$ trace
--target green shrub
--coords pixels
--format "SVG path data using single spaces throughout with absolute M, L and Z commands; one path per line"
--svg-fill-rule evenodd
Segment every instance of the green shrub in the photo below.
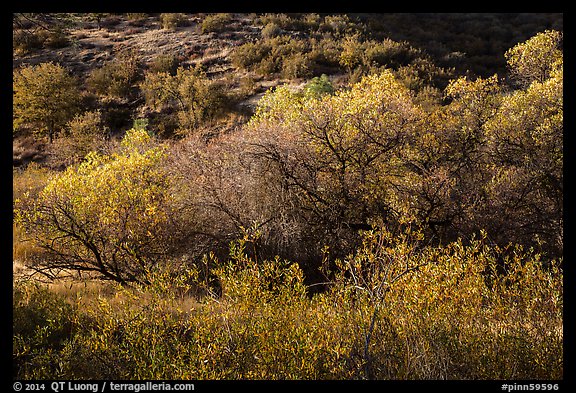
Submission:
M 281 31 L 280 27 L 276 24 L 272 22 L 270 22 L 262 29 L 261 34 L 262 38 L 266 39 L 271 38 L 278 36 L 281 32 Z
M 170 30 L 174 30 L 178 27 L 185 26 L 189 25 L 189 21 L 186 15 L 181 13 L 162 13 L 159 18 L 162 28 Z
M 318 98 L 325 94 L 335 94 L 335 89 L 330 80 L 326 74 L 323 74 L 319 77 L 315 77 L 306 84 L 304 88 L 305 95 L 316 98 Z
M 77 80 L 62 66 L 52 63 L 41 63 L 35 66 L 26 66 L 13 70 L 13 130 L 15 131 L 22 126 L 27 126 L 33 129 L 37 135 L 47 136 L 51 143 L 55 136 L 61 131 L 64 126 L 78 111 L 80 93 Z
M 92 70 L 87 79 L 87 83 L 90 89 L 96 93 L 103 95 L 107 95 L 120 98 L 125 98 L 131 93 L 137 82 L 141 79 L 142 75 L 140 61 L 136 52 L 124 52 L 113 60 L 106 62 L 102 67 Z
M 229 25 L 232 20 L 232 15 L 228 13 L 217 13 L 215 14 L 210 14 L 205 17 L 201 24 L 201 31 L 204 35 L 204 33 L 218 32 L 222 32 L 228 29 Z

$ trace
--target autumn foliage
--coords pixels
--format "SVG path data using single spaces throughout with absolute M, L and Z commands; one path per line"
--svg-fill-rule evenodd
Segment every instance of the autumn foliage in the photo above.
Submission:
M 54 286 L 65 278 L 108 281 L 95 287 L 106 294 L 68 290 L 58 293 L 24 280 L 14 280 L 14 374 L 15 378 L 189 379 L 562 379 L 563 373 L 563 61 L 561 32 L 547 30 L 505 51 L 508 74 L 482 77 L 458 76 L 442 83 L 445 72 L 405 43 L 364 40 L 349 19 L 309 17 L 300 23 L 342 37 L 338 63 L 346 69 L 347 84 L 335 84 L 335 77 L 315 73 L 320 49 L 281 34 L 294 20 L 262 15 L 264 42 L 241 45 L 231 58 L 245 73 L 271 66 L 286 77 L 307 78 L 301 85 L 280 85 L 265 92 L 247 121 L 231 115 L 237 97 L 226 90 L 233 82 L 214 82 L 200 66 L 141 71 L 133 57 L 114 62 L 92 73 L 88 81 L 94 93 L 118 103 L 124 95 L 141 98 L 147 109 L 114 141 L 99 110 L 77 113 L 78 92 L 75 80 L 53 63 L 14 71 L 14 128 L 37 127 L 36 134 L 67 140 L 74 156 L 61 171 L 42 170 L 35 164 L 14 172 L 14 229 L 19 239 L 16 255 L 31 276 L 46 279 Z M 205 16 L 200 28 L 214 34 L 225 31 L 231 13 Z M 163 133 L 157 123 L 165 118 L 174 133 Z M 426 83 L 426 71 L 434 75 L 435 83 Z M 228 128 L 221 132 L 213 125 L 226 123 Z

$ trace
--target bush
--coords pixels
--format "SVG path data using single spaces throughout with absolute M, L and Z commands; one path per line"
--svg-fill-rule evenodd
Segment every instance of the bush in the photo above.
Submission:
M 513 77 L 522 85 L 527 86 L 533 81 L 542 82 L 549 78 L 557 64 L 558 61 L 562 59 L 562 52 L 560 49 L 562 42 L 562 35 L 560 31 L 547 30 L 538 34 L 523 43 L 519 43 L 505 53 L 508 67 Z
M 253 43 L 249 42 L 235 48 L 231 55 L 231 59 L 233 64 L 237 67 L 245 69 L 251 69 L 255 65 L 261 62 L 264 58 L 270 51 L 270 47 L 262 42 L 255 42 Z
M 20 30 L 13 30 L 13 51 L 17 54 L 26 54 L 36 49 L 42 48 L 43 42 L 39 36 L 28 31 L 19 29 Z
M 77 113 L 80 94 L 76 79 L 62 66 L 52 63 L 41 63 L 35 66 L 27 66 L 13 70 L 13 120 L 14 132 L 18 127 L 26 125 L 35 130 L 35 134 L 48 136 L 50 142 L 69 120 Z
M 161 146 L 155 146 L 146 130 L 130 130 L 122 141 L 122 152 L 107 156 L 91 152 L 77 168 L 71 166 L 50 181 L 36 200 L 27 204 L 24 200 L 16 211 L 16 222 L 22 225 L 35 243 L 47 252 L 48 257 L 37 261 L 33 268 L 49 276 L 59 273 L 68 272 L 95 274 L 101 278 L 125 283 L 134 282 L 146 282 L 149 269 L 163 260 L 173 249 L 176 237 L 174 205 L 169 192 L 170 182 L 161 165 L 165 152 Z
M 103 123 L 102 115 L 100 111 L 90 111 L 79 115 L 67 123 L 66 127 L 65 138 L 62 138 L 57 141 L 56 154 L 60 157 L 60 161 L 67 166 L 78 162 L 86 156 L 90 151 L 101 151 L 109 134 L 109 130 Z
M 335 89 L 330 80 L 326 74 L 323 74 L 319 77 L 315 77 L 306 84 L 304 88 L 305 95 L 310 97 L 319 98 L 325 94 L 335 94 Z
M 325 16 L 319 27 L 320 31 L 327 31 L 332 33 L 337 36 L 342 36 L 348 34 L 353 34 L 357 31 L 357 27 L 355 23 L 351 21 L 347 14 L 336 14 L 334 15 L 329 15 Z
M 296 78 L 309 76 L 313 67 L 309 54 L 310 50 L 309 46 L 305 40 L 292 38 L 287 36 L 275 36 L 275 37 L 252 43 L 247 43 L 236 48 L 232 54 L 232 61 L 235 66 L 249 70 L 256 70 L 259 74 L 268 75 L 281 72 L 283 77 L 290 78 Z
M 267 39 L 275 37 L 279 35 L 280 35 L 281 31 L 280 27 L 274 23 L 272 22 L 270 23 L 269 23 L 262 29 L 261 34 L 262 38 Z
M 67 46 L 70 44 L 70 40 L 68 36 L 68 32 L 62 29 L 57 29 L 53 30 L 40 30 L 36 32 L 21 30 L 13 30 L 13 50 L 17 53 L 22 54 L 26 54 L 34 50 L 43 48 L 54 49 L 62 48 Z
M 143 26 L 148 18 L 148 14 L 144 13 L 127 13 L 126 16 L 129 25 L 134 26 Z
M 144 81 L 141 85 L 147 104 L 159 111 L 166 109 L 175 111 L 181 132 L 186 133 L 199 127 L 204 122 L 220 116 L 227 109 L 229 102 L 229 97 L 226 93 L 224 86 L 208 79 L 203 71 L 199 67 L 188 69 L 180 67 L 174 76 L 167 73 L 147 73 Z
M 229 25 L 232 20 L 232 15 L 228 13 L 218 13 L 214 14 L 210 14 L 205 17 L 201 24 L 201 31 L 204 35 L 206 33 L 217 32 L 222 32 L 228 29 Z
M 105 15 L 100 17 L 101 19 L 99 23 L 99 26 L 104 27 L 109 30 L 112 29 L 117 26 L 121 23 L 121 19 L 119 16 L 115 15 Z
M 148 68 L 150 72 L 160 73 L 165 72 L 174 76 L 179 66 L 180 59 L 176 56 L 172 54 L 162 54 L 157 56 L 149 63 Z
M 15 282 L 13 289 L 13 377 L 17 379 L 42 378 L 50 375 L 57 376 L 60 372 L 60 367 L 58 353 L 64 349 L 68 340 L 74 335 L 76 312 L 74 307 L 66 302 L 60 297 L 52 293 L 46 288 L 37 284 L 22 282 Z
M 42 190 L 50 180 L 55 173 L 49 169 L 41 166 L 35 162 L 31 162 L 24 168 L 13 169 L 13 207 L 17 206 L 21 207 L 23 202 L 36 199 Z M 43 253 L 42 249 L 36 245 L 31 244 L 27 239 L 25 231 L 16 221 L 13 221 L 13 259 L 15 263 L 26 265 Z
M 176 275 L 157 270 L 151 277 L 150 286 L 115 287 L 114 296 L 100 296 L 94 299 L 76 297 L 77 306 L 69 307 L 62 298 L 37 287 L 29 287 L 27 298 L 15 291 L 15 356 L 18 366 L 14 376 L 21 378 L 56 376 L 63 379 L 319 379 L 462 379 L 562 379 L 562 367 L 562 272 L 555 264 L 544 270 L 536 254 L 515 248 L 513 255 L 489 246 L 487 238 L 481 237 L 467 244 L 456 242 L 441 248 L 430 246 L 419 230 L 407 224 L 394 230 L 381 229 L 364 233 L 362 245 L 350 256 L 337 262 L 328 279 L 329 290 L 312 296 L 308 294 L 302 271 L 297 264 L 279 259 L 261 260 L 247 256 L 255 237 L 248 235 L 232 243 L 228 260 L 222 262 L 208 255 L 206 261 L 221 284 L 221 292 L 198 298 L 190 290 L 205 281 L 199 270 L 187 269 Z M 498 272 L 499 260 L 506 255 L 506 272 Z
M 161 13 L 160 16 L 160 21 L 162 28 L 170 30 L 174 30 L 178 27 L 185 26 L 189 25 L 189 21 L 186 15 L 181 13 Z
M 70 44 L 70 40 L 68 34 L 68 32 L 63 29 L 55 29 L 55 30 L 44 33 L 45 38 L 43 39 L 44 43 L 43 42 L 44 47 L 51 49 L 56 49 L 65 47 Z
M 300 54 L 296 54 L 288 57 L 283 58 L 282 64 L 281 75 L 285 78 L 289 79 L 304 78 L 311 76 L 311 62 L 308 56 Z
M 106 63 L 100 68 L 92 70 L 87 79 L 87 84 L 92 91 L 99 94 L 112 96 L 120 98 L 125 98 L 130 95 L 137 82 L 141 79 L 142 75 L 140 62 L 136 53 L 130 52 L 125 52 L 113 60 Z

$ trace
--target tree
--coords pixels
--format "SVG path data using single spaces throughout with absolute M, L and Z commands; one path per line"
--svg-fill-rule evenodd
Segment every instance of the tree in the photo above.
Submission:
M 304 90 L 305 95 L 310 97 L 319 98 L 326 94 L 334 94 L 335 89 L 331 82 L 326 74 L 323 74 L 319 77 L 314 77 L 305 85 Z
M 65 68 L 53 63 L 42 63 L 35 66 L 26 66 L 13 71 L 13 126 L 15 131 L 19 126 L 28 125 L 34 128 L 34 133 L 48 137 L 51 144 L 55 136 L 77 112 L 80 95 L 76 79 L 68 74 Z
M 492 207 L 498 209 L 498 232 L 505 233 L 516 241 L 525 243 L 536 240 L 547 243 L 547 248 L 558 255 L 562 255 L 563 241 L 563 85 L 562 58 L 559 58 L 545 81 L 534 80 L 526 89 L 515 91 L 505 96 L 501 105 L 486 127 L 489 138 L 491 159 L 494 164 L 492 177 L 486 187 Z
M 557 62 L 562 59 L 562 52 L 560 48 L 562 41 L 562 33 L 554 30 L 547 30 L 544 32 L 540 33 L 526 41 L 517 45 L 510 49 L 505 54 L 506 60 L 512 76 L 518 80 L 520 84 L 526 86 L 535 81 L 542 83 L 546 80 L 557 66 Z
M 171 182 L 161 164 L 165 156 L 165 148 L 155 145 L 150 135 L 143 129 L 128 131 L 123 140 L 120 152 L 105 156 L 93 152 L 87 155 L 83 163 L 76 167 L 70 167 L 50 181 L 35 201 L 30 201 L 28 207 L 21 205 L 16 211 L 16 218 L 35 242 L 46 251 L 46 258 L 36 261 L 32 268 L 51 277 L 59 273 L 82 272 L 95 273 L 100 277 L 122 283 L 137 282 L 147 282 L 147 274 L 169 254 L 178 232 L 172 224 L 176 221 L 175 204 L 170 192 Z
M 410 168 L 410 181 L 403 182 L 402 193 L 413 202 L 409 206 L 414 212 L 419 221 L 428 223 L 431 231 L 442 240 L 455 240 L 460 236 L 465 236 L 484 227 L 478 227 L 478 205 L 483 199 L 483 185 L 489 180 L 489 157 L 487 151 L 486 125 L 495 114 L 500 104 L 501 90 L 497 75 L 487 78 L 479 78 L 473 80 L 463 77 L 451 81 L 443 93 L 452 101 L 447 105 L 437 107 L 423 118 L 418 126 L 419 134 L 412 142 L 409 153 L 404 156 L 403 160 Z
M 187 69 L 180 66 L 174 76 L 167 72 L 153 73 L 147 73 L 145 79 L 141 85 L 147 104 L 158 110 L 171 109 L 176 111 L 180 128 L 185 133 L 200 126 L 203 121 L 213 118 L 219 114 L 226 105 L 228 99 L 221 85 L 209 80 L 203 71 L 198 67 Z
M 284 190 L 282 195 L 292 195 L 286 206 L 299 206 L 301 218 L 309 228 L 314 228 L 323 233 L 321 242 L 330 242 L 334 250 L 340 250 L 354 238 L 358 229 L 371 228 L 371 221 L 378 218 L 393 222 L 402 212 L 402 201 L 396 192 L 407 170 L 400 160 L 400 153 L 414 134 L 414 127 L 420 115 L 417 107 L 413 105 L 411 93 L 395 79 L 390 70 L 363 78 L 349 90 L 338 91 L 333 95 L 326 94 L 317 99 L 291 91 L 286 87 L 278 88 L 264 96 L 244 135 L 245 151 L 270 172 L 275 171 L 279 188 Z

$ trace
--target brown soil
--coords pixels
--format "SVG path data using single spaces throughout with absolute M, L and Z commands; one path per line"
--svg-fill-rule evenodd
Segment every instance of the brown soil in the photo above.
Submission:
M 13 57 L 13 68 L 24 64 L 35 64 L 52 61 L 67 67 L 76 75 L 85 76 L 90 70 L 101 66 L 104 62 L 112 59 L 119 53 L 126 50 L 133 50 L 139 52 L 141 61 L 145 64 L 161 54 L 173 54 L 184 60 L 180 63 L 185 66 L 201 62 L 206 66 L 209 76 L 234 71 L 228 56 L 234 47 L 258 38 L 260 34 L 259 28 L 252 26 L 246 16 L 239 14 L 234 16 L 224 33 L 201 33 L 200 24 L 200 17 L 190 16 L 190 25 L 171 30 L 165 29 L 161 27 L 158 17 L 150 17 L 143 21 L 141 26 L 135 26 L 124 20 L 113 26 L 99 28 L 92 22 L 84 22 L 79 26 L 70 30 L 71 45 L 58 49 L 42 49 L 26 55 Z

